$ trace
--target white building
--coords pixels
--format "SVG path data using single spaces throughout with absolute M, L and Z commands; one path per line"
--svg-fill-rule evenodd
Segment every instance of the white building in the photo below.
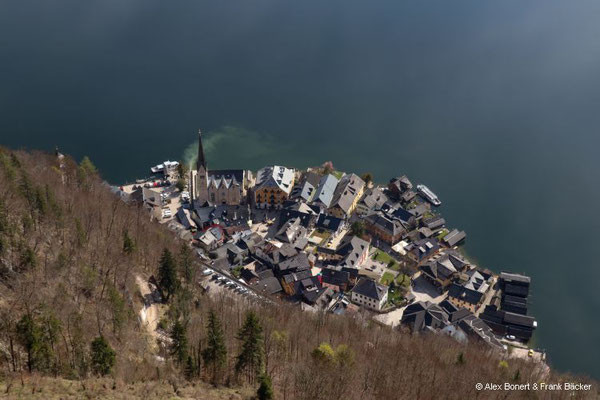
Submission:
M 357 283 L 351 292 L 351 298 L 352 302 L 370 309 L 380 311 L 387 301 L 388 295 L 388 287 L 384 285 L 376 283 L 375 281 L 369 278 L 363 277 Z

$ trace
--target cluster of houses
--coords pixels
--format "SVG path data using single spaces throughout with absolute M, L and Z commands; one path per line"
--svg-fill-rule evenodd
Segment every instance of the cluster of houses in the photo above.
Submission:
M 414 331 L 442 331 L 460 340 L 474 336 L 495 347 L 501 348 L 500 336 L 513 336 L 523 341 L 529 340 L 536 321 L 526 313 L 530 278 L 515 274 L 502 273 L 500 277 L 471 263 L 457 250 L 466 237 L 465 231 L 447 228 L 445 219 L 435 210 L 440 200 L 429 198 L 414 188 L 409 178 L 403 175 L 390 180 L 387 186 L 377 186 L 353 173 L 342 173 L 326 166 L 302 171 L 278 165 L 266 166 L 255 174 L 246 170 L 210 170 L 207 165 L 200 133 L 197 164 L 188 177 L 187 197 L 174 216 L 188 234 L 191 241 L 215 268 L 230 274 L 258 293 L 296 303 L 309 310 L 325 310 L 339 314 L 366 309 L 379 313 L 405 306 L 400 324 Z M 378 266 L 386 274 L 411 276 L 411 286 L 404 288 L 374 273 L 373 262 L 375 253 L 384 253 L 389 263 Z M 442 301 L 416 301 L 412 291 L 415 280 L 424 281 L 438 293 Z M 397 303 L 398 291 L 402 291 L 402 301 Z

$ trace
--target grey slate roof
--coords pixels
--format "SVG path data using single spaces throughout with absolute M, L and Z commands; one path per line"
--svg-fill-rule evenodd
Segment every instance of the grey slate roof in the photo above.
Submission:
M 335 191 L 339 181 L 334 175 L 330 174 L 322 177 L 316 190 L 313 199 L 313 203 L 321 203 L 327 209 L 330 205 Z
M 304 181 L 295 186 L 294 187 L 290 195 L 290 199 L 295 199 L 300 198 L 306 201 L 311 201 L 316 192 L 314 187 L 311 183 Z
M 381 188 L 377 187 L 372 189 L 368 189 L 365 194 L 361 200 L 361 203 L 369 209 L 371 210 L 375 209 L 379 209 L 384 204 L 388 201 L 388 197 L 385 194 Z
M 336 233 L 344 222 L 342 219 L 331 216 L 324 214 L 320 214 L 318 218 L 316 223 L 316 227 L 332 231 Z
M 279 263 L 277 267 L 281 274 L 284 274 L 288 272 L 294 272 L 304 270 L 310 270 L 310 266 L 307 254 L 305 252 L 301 252 L 296 255 L 285 260 Z
M 388 290 L 388 287 L 384 285 L 376 283 L 375 281 L 369 278 L 363 277 L 357 283 L 352 290 L 353 292 L 378 301 L 381 301 Z
M 427 218 L 422 219 L 422 224 L 426 227 L 433 230 L 440 228 L 444 226 L 446 222 L 444 218 L 438 215 L 434 215 L 434 216 Z
M 533 328 L 535 320 L 533 317 L 525 315 L 518 314 L 510 312 L 505 312 L 504 317 L 504 322 L 511 324 L 523 326 L 524 327 Z
M 322 287 L 312 290 L 302 291 L 302 296 L 305 301 L 310 304 L 315 304 L 321 307 L 326 306 L 331 299 L 334 293 L 331 288 L 323 288 Z
M 258 171 L 255 188 L 264 188 L 262 187 L 278 188 L 289 194 L 292 189 L 292 185 L 294 177 L 294 170 L 286 167 L 274 165 L 265 167 Z
M 330 266 L 322 269 L 321 274 L 323 282 L 329 284 L 339 286 L 348 285 L 350 278 L 350 273 L 346 271 L 343 271 L 341 267 L 334 267 Z
M 447 251 L 421 266 L 423 273 L 434 279 L 444 280 L 462 270 L 468 263 L 457 253 L 453 251 Z M 429 248 L 426 246 L 418 246 L 423 247 Z
M 471 337 L 476 337 L 492 347 L 499 349 L 503 349 L 503 346 L 498 337 L 493 332 L 491 328 L 482 320 L 470 312 L 456 324 Z
M 501 272 L 500 277 L 501 280 L 505 282 L 514 283 L 512 282 L 517 283 L 524 284 L 528 286 L 531 282 L 531 278 L 530 277 L 518 274 L 505 272 Z
M 404 227 L 401 222 L 396 219 L 392 219 L 387 216 L 383 213 L 379 211 L 376 211 L 366 216 L 365 219 L 367 223 L 380 229 L 393 236 L 399 235 L 403 235 L 406 233 L 406 229 Z
M 265 263 L 271 266 L 277 265 L 284 260 L 290 257 L 294 256 L 299 253 L 294 247 L 289 244 L 285 243 L 279 248 L 268 242 L 264 242 L 261 246 L 257 246 L 255 249 L 255 256 L 261 260 Z
M 291 219 L 286 222 L 275 235 L 275 238 L 283 242 L 289 243 L 293 243 L 299 238 L 306 235 L 307 231 L 305 227 L 301 225 L 301 221 L 298 217 L 294 219 Z
M 278 279 L 274 276 L 272 277 L 264 278 L 252 286 L 257 290 L 265 294 L 275 294 L 283 290 L 281 285 Z
M 352 204 L 361 190 L 365 187 L 365 182 L 359 177 L 355 173 L 344 175 L 337 185 L 330 207 L 338 207 L 346 213 L 348 213 Z
M 466 237 L 466 233 L 463 231 L 459 231 L 456 229 L 454 229 L 443 238 L 443 240 L 448 246 L 452 247 L 464 240 Z
M 436 239 L 432 238 L 428 238 L 424 239 L 418 240 L 411 244 L 410 252 L 418 259 L 416 260 L 422 260 L 432 254 L 436 252 L 440 247 L 440 246 Z
M 239 186 L 243 185 L 244 177 L 244 170 L 238 169 L 240 170 L 208 170 L 208 183 L 207 181 L 208 186 L 214 186 L 215 188 L 224 187 L 229 188 L 233 186 Z
M 415 332 L 421 331 L 428 328 L 433 329 L 441 329 L 449 325 L 449 317 L 447 312 L 443 308 L 436 304 L 426 301 L 428 302 L 418 302 L 411 304 L 405 308 L 402 316 L 401 323 L 410 327 Z
M 390 187 L 395 187 L 396 191 L 403 192 L 408 189 L 412 189 L 413 185 L 409 178 L 405 175 L 402 175 L 395 178 L 390 179 L 389 186 Z
M 311 277 L 312 273 L 310 269 L 305 269 L 307 270 L 302 270 L 284 275 L 282 279 L 287 283 L 291 283 L 304 280 Z
M 278 223 L 279 221 L 279 227 L 283 226 L 287 222 L 292 219 L 300 219 L 301 225 L 308 228 L 313 224 L 317 217 L 313 214 L 291 209 L 282 209 L 279 214 Z
M 362 254 L 365 250 L 368 251 L 369 246 L 369 242 L 355 236 L 349 238 L 345 237 L 342 242 L 338 247 L 335 253 L 343 257 L 338 264 L 338 266 L 353 268 L 358 268 L 358 263 Z
M 456 283 L 452 283 L 449 288 L 448 295 L 451 297 L 459 299 L 467 302 L 471 304 L 478 304 L 482 297 L 484 293 L 478 291 L 472 290 L 461 285 Z
M 189 229 L 193 226 L 185 211 L 183 207 L 182 207 L 177 211 L 176 215 L 181 224 L 187 229 Z

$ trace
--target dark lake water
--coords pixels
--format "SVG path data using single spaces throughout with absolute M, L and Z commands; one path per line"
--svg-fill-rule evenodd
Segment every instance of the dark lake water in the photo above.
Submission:
M 53 149 L 55 145 L 76 157 L 90 156 L 109 181 L 116 183 L 146 175 L 149 167 L 165 159 L 180 159 L 194 141 L 199 126 L 207 133 L 210 166 L 259 168 L 270 162 L 302 167 L 332 160 L 339 169 L 373 173 L 379 182 L 401 173 L 428 184 L 443 200 L 442 211 L 451 224 L 468 232 L 466 252 L 483 266 L 526 273 L 533 277 L 532 310 L 539 322 L 536 344 L 548 350 L 554 368 L 600 377 L 599 264 L 600 215 L 596 209 L 600 200 L 600 2 L 594 0 L 470 1 L 302 1 L 268 0 L 247 1 L 71 0 L 5 0 L 0 3 L 0 143 L 13 147 Z

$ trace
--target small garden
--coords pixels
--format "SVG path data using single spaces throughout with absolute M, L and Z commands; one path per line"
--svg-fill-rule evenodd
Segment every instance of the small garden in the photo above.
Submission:
M 449 230 L 445 228 L 444 228 L 436 235 L 436 239 L 439 241 L 441 241 L 449 232 Z
M 381 262 L 386 264 L 390 264 L 390 262 L 394 262 L 395 264 L 395 260 L 388 254 L 377 248 L 372 258 L 373 260 Z
M 405 299 L 406 294 L 408 291 L 410 284 L 411 276 L 400 273 L 395 277 L 391 272 L 385 272 L 380 281 L 381 283 L 389 286 L 388 293 L 388 303 L 392 306 L 397 306 L 402 305 Z
M 380 283 L 381 283 L 388 286 L 393 282 L 395 278 L 393 274 L 389 272 L 385 272 L 382 277 L 381 276 Z
M 243 266 L 239 265 L 240 266 L 236 266 L 231 272 L 234 277 L 239 279 L 241 276 L 241 272 L 243 268 Z

